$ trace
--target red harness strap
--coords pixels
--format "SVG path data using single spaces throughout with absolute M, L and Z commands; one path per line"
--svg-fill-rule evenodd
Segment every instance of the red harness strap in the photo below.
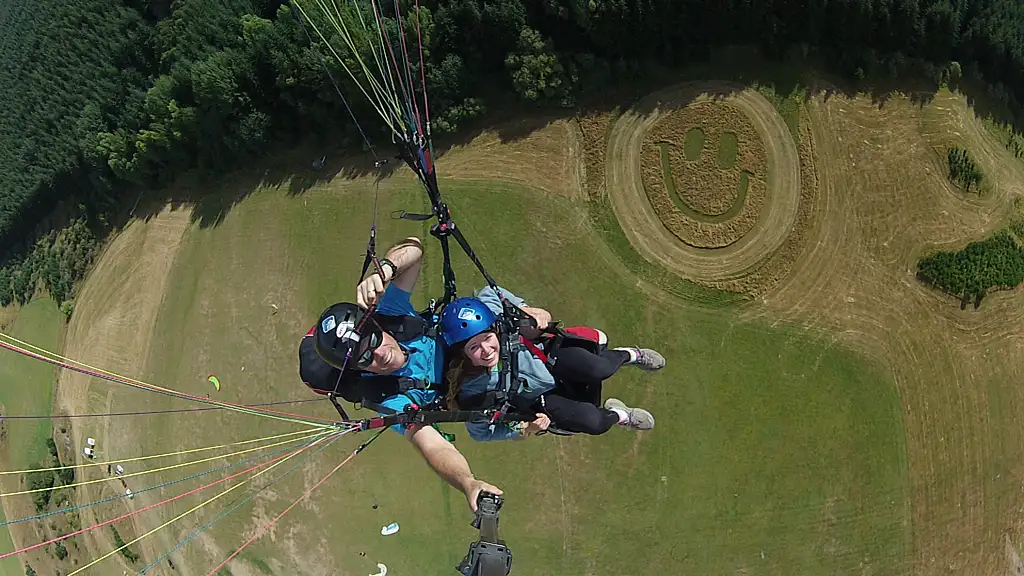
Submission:
M 570 327 L 562 330 L 565 335 L 572 338 L 591 341 L 600 347 L 606 345 L 607 341 L 607 336 L 601 331 L 597 329 L 586 327 Z M 521 336 L 521 343 L 527 347 L 533 355 L 546 364 L 548 363 L 548 355 L 535 344 Z M 546 337 L 546 341 L 550 341 L 554 338 L 550 335 Z
M 547 354 L 538 347 L 532 342 L 521 336 L 521 343 L 525 345 L 529 349 L 531 353 L 547 365 L 548 359 Z

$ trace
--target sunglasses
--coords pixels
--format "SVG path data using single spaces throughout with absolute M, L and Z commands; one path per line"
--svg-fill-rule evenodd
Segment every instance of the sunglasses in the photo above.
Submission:
M 369 332 L 362 336 L 359 345 L 359 353 L 356 359 L 356 367 L 360 369 L 366 369 L 373 363 L 374 357 L 374 352 L 383 342 L 383 331 L 375 321 L 371 320 L 370 325 L 362 329 L 362 332 Z

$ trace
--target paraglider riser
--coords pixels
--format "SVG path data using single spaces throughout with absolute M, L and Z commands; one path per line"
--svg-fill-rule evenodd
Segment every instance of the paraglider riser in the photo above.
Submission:
M 449 422 L 488 422 L 492 424 L 501 423 L 531 421 L 536 420 L 536 414 L 512 411 L 493 410 L 460 410 L 454 411 L 422 409 L 415 405 L 410 405 L 405 412 L 361 420 L 357 423 L 362 431 L 385 428 L 395 425 L 428 425 Z

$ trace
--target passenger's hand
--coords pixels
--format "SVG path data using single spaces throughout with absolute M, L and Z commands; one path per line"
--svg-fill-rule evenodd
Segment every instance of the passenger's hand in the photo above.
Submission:
M 536 413 L 536 420 L 529 422 L 524 431 L 524 435 L 531 435 L 544 430 L 547 430 L 551 423 L 550 419 L 546 414 Z
M 537 339 L 544 329 L 548 327 L 552 320 L 551 314 L 546 310 L 538 308 L 526 307 L 523 311 L 534 319 L 537 325 L 537 328 L 525 327 L 520 330 L 521 335 L 529 340 Z
M 489 492 L 498 495 L 503 495 L 502 490 L 481 480 L 472 479 L 466 488 L 465 493 L 471 511 L 475 514 L 477 511 L 477 500 L 481 492 Z
M 362 281 L 357 287 L 357 304 L 364 309 L 378 302 L 385 289 L 384 283 L 379 274 L 375 273 Z
M 543 330 L 548 327 L 552 320 L 551 314 L 547 310 L 536 308 L 530 308 L 529 311 L 530 315 L 535 319 L 539 330 Z

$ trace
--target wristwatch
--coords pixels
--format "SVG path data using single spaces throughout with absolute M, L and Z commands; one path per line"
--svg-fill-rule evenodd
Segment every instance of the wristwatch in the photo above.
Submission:
M 389 266 L 392 271 L 392 275 L 389 281 L 393 279 L 397 274 L 397 266 L 391 261 L 386 258 L 379 259 L 379 261 L 382 271 L 385 266 Z

